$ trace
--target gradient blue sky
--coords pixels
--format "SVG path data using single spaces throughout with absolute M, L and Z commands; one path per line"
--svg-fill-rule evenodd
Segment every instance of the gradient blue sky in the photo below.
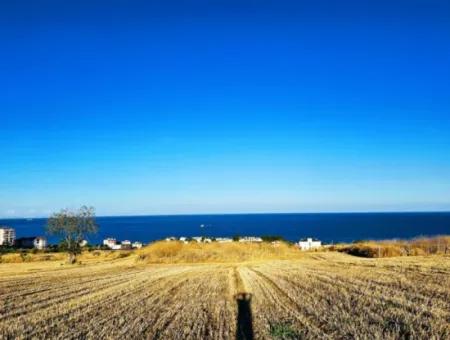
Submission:
M 99 215 L 195 213 L 340 211 L 450 210 L 450 1 L 243 1 L 2 1 L 0 5 L 0 217 L 43 216 L 62 207 L 76 207 L 82 204 L 94 205 Z

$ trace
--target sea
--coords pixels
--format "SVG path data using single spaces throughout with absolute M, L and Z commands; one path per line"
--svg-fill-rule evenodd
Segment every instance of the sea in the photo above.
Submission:
M 375 240 L 390 239 L 402 239 L 423 236 L 450 234 L 450 212 L 404 212 L 400 213 L 294 213 L 260 214 L 188 215 L 148 216 L 131 216 L 97 217 L 96 221 L 99 227 L 98 233 L 87 238 L 91 244 L 100 244 L 104 238 L 111 237 L 122 240 L 140 241 L 146 243 L 168 237 L 190 237 L 194 236 L 217 237 L 277 235 L 291 241 L 297 241 L 301 238 L 308 237 L 315 237 L 327 243 L 346 242 L 371 239 Z M 15 228 L 17 237 L 40 236 L 47 236 L 50 243 L 57 243 L 58 240 L 45 234 L 46 218 L 23 219 L 0 219 L 0 226 L 9 226 Z

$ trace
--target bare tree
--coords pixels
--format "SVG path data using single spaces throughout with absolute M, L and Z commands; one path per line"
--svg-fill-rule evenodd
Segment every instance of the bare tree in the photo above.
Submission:
M 72 264 L 76 262 L 76 256 L 81 253 L 80 242 L 89 234 L 95 233 L 99 230 L 95 220 L 95 209 L 92 207 L 83 206 L 77 211 L 71 211 L 67 209 L 64 209 L 50 216 L 47 223 L 46 230 L 48 234 L 57 236 L 61 238 L 68 253 L 68 263 Z

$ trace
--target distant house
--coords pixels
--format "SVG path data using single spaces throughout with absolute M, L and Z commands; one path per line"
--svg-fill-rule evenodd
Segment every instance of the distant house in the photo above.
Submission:
M 239 242 L 263 242 L 262 238 L 260 237 L 254 237 L 250 236 L 252 237 L 241 237 L 239 240 Z
M 227 243 L 232 242 L 234 241 L 230 238 L 225 238 L 219 237 L 215 239 L 217 241 L 215 242 L 222 243 Z
M 306 239 L 301 239 L 297 244 L 300 249 L 303 250 L 307 250 L 316 249 L 321 247 L 321 241 L 317 239 L 309 238 L 304 238 Z
M 15 244 L 15 240 L 16 236 L 15 229 L 7 227 L 0 227 L 0 246 L 11 246 Z
M 34 241 L 34 247 L 37 249 L 45 249 L 47 246 L 47 239 L 44 237 L 36 237 Z
M 169 242 L 170 241 L 174 241 L 177 239 L 174 237 L 167 237 L 165 240 Z
M 121 247 L 121 249 L 130 249 L 132 248 L 132 244 L 131 241 L 127 240 L 125 240 L 120 243 Z
M 136 248 L 138 249 L 142 248 L 143 244 L 140 242 L 136 242 L 138 241 L 132 243 L 132 248 Z
M 180 241 L 184 243 L 188 243 L 187 237 L 180 237 L 179 240 Z
M 84 240 L 80 241 L 79 245 L 80 247 L 84 247 L 88 245 L 88 241 L 87 240 Z
M 104 245 L 108 247 L 112 250 L 129 250 L 133 248 L 142 248 L 143 244 L 142 243 L 137 241 L 133 242 L 129 240 L 124 240 L 121 242 L 116 242 L 118 241 L 114 238 L 108 238 L 103 240 L 103 245 Z
M 20 248 L 26 248 L 45 249 L 47 246 L 47 241 L 45 237 L 25 237 L 21 238 L 16 239 L 16 246 Z
M 103 245 L 107 246 L 112 249 L 117 245 L 117 240 L 114 238 L 108 238 L 103 240 Z
M 203 237 L 192 237 L 192 240 L 197 242 L 198 243 L 208 243 L 212 242 L 212 239 Z

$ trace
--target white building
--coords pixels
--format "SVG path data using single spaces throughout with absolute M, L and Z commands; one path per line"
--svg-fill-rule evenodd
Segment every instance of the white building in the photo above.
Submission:
M 135 248 L 139 249 L 142 248 L 143 244 L 140 242 L 136 242 L 138 241 L 132 243 L 132 247 Z
M 41 250 L 46 248 L 47 246 L 47 239 L 44 237 L 36 237 L 33 242 L 34 248 L 39 249 Z
M 88 241 L 87 240 L 84 240 L 80 241 L 79 245 L 80 247 L 84 247 L 88 245 Z
M 299 241 L 297 245 L 302 250 L 307 250 L 316 249 L 321 247 L 321 241 L 317 239 L 310 238 L 306 238 Z
M 127 246 L 131 246 L 131 241 L 127 240 L 125 240 L 121 242 L 122 245 Z
M 261 242 L 263 241 L 261 237 L 256 237 L 250 236 L 252 237 L 241 237 L 239 240 L 239 242 Z
M 170 241 L 174 241 L 177 239 L 174 237 L 167 237 L 165 240 L 169 242 Z
M 192 237 L 192 240 L 197 242 L 198 243 L 211 243 L 212 241 L 212 239 L 211 238 L 203 237 Z
M 113 250 L 118 250 L 122 249 L 122 245 L 120 244 L 113 244 L 115 245 L 111 245 L 110 248 Z
M 179 240 L 180 241 L 184 243 L 188 243 L 187 238 L 188 237 L 180 237 Z
M 217 241 L 215 242 L 222 243 L 229 243 L 234 241 L 230 238 L 224 238 L 220 237 L 215 239 Z
M 3 245 L 10 245 L 10 246 L 14 245 L 16 236 L 15 229 L 6 227 L 0 227 L 0 246 Z
M 114 238 L 108 238 L 103 240 L 103 245 L 107 246 L 112 249 L 113 249 L 113 247 L 117 245 L 117 240 Z

